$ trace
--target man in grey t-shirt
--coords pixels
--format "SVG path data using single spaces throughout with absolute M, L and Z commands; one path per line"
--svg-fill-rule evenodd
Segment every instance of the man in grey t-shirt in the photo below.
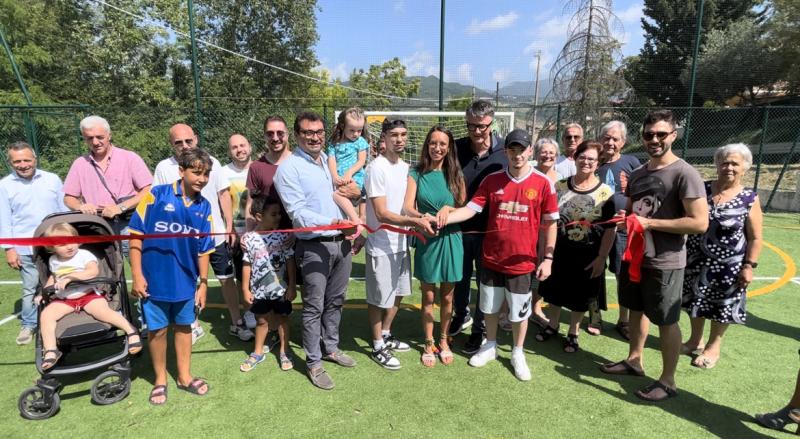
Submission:
M 643 139 L 650 158 L 646 165 L 631 172 L 626 194 L 629 198 L 626 210 L 628 214 L 636 215 L 644 231 L 645 242 L 640 282 L 631 281 L 628 271 L 629 263 L 623 263 L 620 272 L 620 305 L 630 309 L 630 344 L 627 358 L 619 362 L 602 365 L 601 371 L 611 374 L 644 376 L 642 357 L 650 321 L 659 326 L 663 365 L 662 375 L 650 385 L 636 392 L 639 398 L 650 401 L 661 401 L 677 395 L 675 375 L 681 344 L 681 334 L 678 324 L 681 308 L 681 295 L 684 269 L 686 262 L 686 234 L 704 233 L 708 226 L 708 211 L 703 180 L 693 167 L 675 155 L 671 148 L 676 136 L 674 115 L 668 109 L 649 112 L 643 123 Z

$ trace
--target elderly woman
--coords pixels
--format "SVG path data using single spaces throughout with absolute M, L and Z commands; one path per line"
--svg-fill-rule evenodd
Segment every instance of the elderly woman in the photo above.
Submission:
M 565 178 L 557 171 L 555 166 L 559 148 L 558 144 L 553 138 L 541 138 L 534 144 L 534 157 L 536 161 L 535 169 L 548 177 L 554 183 Z
M 714 160 L 717 170 L 717 180 L 706 182 L 707 201 L 709 205 L 709 225 L 707 233 L 689 236 L 687 243 L 687 263 L 683 288 L 683 306 L 691 317 L 691 336 L 682 348 L 683 354 L 697 354 L 691 365 L 710 370 L 719 360 L 723 335 L 731 323 L 744 324 L 746 317 L 746 290 L 753 278 L 753 272 L 757 267 L 762 245 L 762 213 L 757 193 L 742 186 L 742 177 L 752 164 L 752 153 L 745 144 L 731 144 L 716 149 Z M 711 320 L 711 328 L 708 342 L 704 345 L 703 338 L 705 320 Z
M 576 175 L 556 184 L 559 210 L 559 225 L 551 276 L 539 284 L 539 293 L 550 306 L 547 310 L 548 324 L 536 336 L 537 341 L 545 341 L 558 333 L 559 320 L 561 308 L 566 307 L 572 311 L 564 351 L 568 353 L 579 351 L 578 337 L 580 323 L 591 302 L 598 302 L 600 309 L 605 309 L 606 293 L 604 274 L 605 262 L 615 238 L 615 226 L 596 224 L 607 220 L 614 216 L 613 190 L 595 175 L 603 148 L 600 143 L 593 141 L 583 141 L 574 152 Z

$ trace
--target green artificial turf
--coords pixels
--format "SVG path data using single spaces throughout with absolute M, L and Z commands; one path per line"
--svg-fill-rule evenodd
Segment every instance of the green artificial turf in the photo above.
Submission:
M 748 325 L 734 327 L 727 333 L 720 362 L 713 370 L 701 370 L 690 366 L 690 357 L 682 356 L 678 370 L 679 397 L 659 404 L 642 403 L 632 393 L 657 377 L 661 370 L 656 327 L 652 329 L 645 356 L 648 378 L 606 376 L 598 371 L 597 364 L 622 359 L 628 347 L 613 331 L 617 308 L 604 313 L 605 327 L 601 337 L 580 334 L 581 350 L 578 354 L 564 354 L 559 337 L 539 344 L 530 333 L 524 348 L 534 377 L 530 383 L 517 382 L 510 367 L 510 334 L 501 333 L 500 360 L 480 369 L 470 368 L 460 350 L 467 335 L 458 335 L 453 345 L 457 357 L 454 365 L 425 369 L 419 362 L 419 345 L 422 341 L 419 312 L 410 308 L 399 311 L 393 332 L 416 349 L 398 355 L 404 367 L 397 372 L 386 371 L 370 360 L 366 311 L 359 306 L 345 310 L 341 327 L 341 347 L 359 362 L 354 370 L 326 364 L 336 384 L 335 390 L 327 392 L 314 388 L 305 376 L 300 341 L 300 312 L 292 314 L 292 345 L 297 356 L 295 371 L 281 372 L 273 355 L 250 373 L 239 373 L 238 366 L 253 346 L 228 335 L 227 311 L 217 308 L 204 310 L 201 319 L 208 334 L 194 346 L 192 372 L 208 379 L 212 391 L 202 398 L 177 390 L 173 379 L 169 384 L 169 398 L 165 407 L 151 407 L 146 400 L 153 377 L 147 353 L 135 361 L 131 395 L 111 406 L 92 405 L 89 395 L 92 373 L 67 380 L 61 394 L 61 411 L 48 421 L 22 420 L 17 409 L 17 397 L 36 380 L 32 345 L 20 347 L 13 343 L 20 325 L 13 321 L 0 326 L 0 395 L 0 437 L 56 436 L 61 437 L 509 437 L 775 437 L 785 435 L 758 427 L 751 418 L 754 413 L 774 410 L 785 405 L 792 391 L 798 367 L 797 347 L 800 286 L 791 282 L 771 293 L 748 300 Z M 765 221 L 765 239 L 795 258 L 800 257 L 800 242 L 796 236 L 800 227 L 797 215 L 769 215 Z M 765 248 L 756 276 L 780 277 L 787 269 L 779 255 Z M 19 308 L 19 285 L 0 285 L 0 318 Z M 353 280 L 348 291 L 348 305 L 364 304 L 364 282 Z M 2 264 L 0 280 L 18 280 L 17 274 Z M 363 257 L 356 257 L 352 276 L 363 274 Z M 222 304 L 218 288 L 211 289 L 209 302 Z M 609 303 L 616 302 L 614 282 L 609 280 Z M 753 289 L 768 286 L 773 280 L 755 281 Z M 417 287 L 407 303 L 420 303 Z M 688 337 L 688 319 L 682 316 L 681 326 Z M 174 359 L 170 357 L 170 370 L 174 373 Z

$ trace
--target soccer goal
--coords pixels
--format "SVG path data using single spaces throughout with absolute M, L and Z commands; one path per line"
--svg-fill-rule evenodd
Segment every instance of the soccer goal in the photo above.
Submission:
M 393 119 L 401 119 L 405 121 L 409 131 L 408 141 L 403 159 L 410 164 L 416 164 L 419 158 L 420 150 L 429 129 L 435 125 L 442 125 L 451 131 L 456 139 L 468 136 L 465 120 L 465 113 L 456 111 L 447 112 L 433 111 L 365 111 L 371 145 L 377 145 L 383 121 L 388 118 Z M 491 129 L 499 136 L 503 137 L 514 128 L 514 112 L 495 112 L 494 120 Z M 338 120 L 340 111 L 336 111 L 335 115 Z

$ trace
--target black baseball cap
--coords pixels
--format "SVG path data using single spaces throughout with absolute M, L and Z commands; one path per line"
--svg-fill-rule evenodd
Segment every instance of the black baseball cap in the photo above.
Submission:
M 512 147 L 514 145 L 518 145 L 527 148 L 531 146 L 531 140 L 530 136 L 526 130 L 522 129 L 515 129 L 508 133 L 505 139 L 505 147 L 508 148 Z

